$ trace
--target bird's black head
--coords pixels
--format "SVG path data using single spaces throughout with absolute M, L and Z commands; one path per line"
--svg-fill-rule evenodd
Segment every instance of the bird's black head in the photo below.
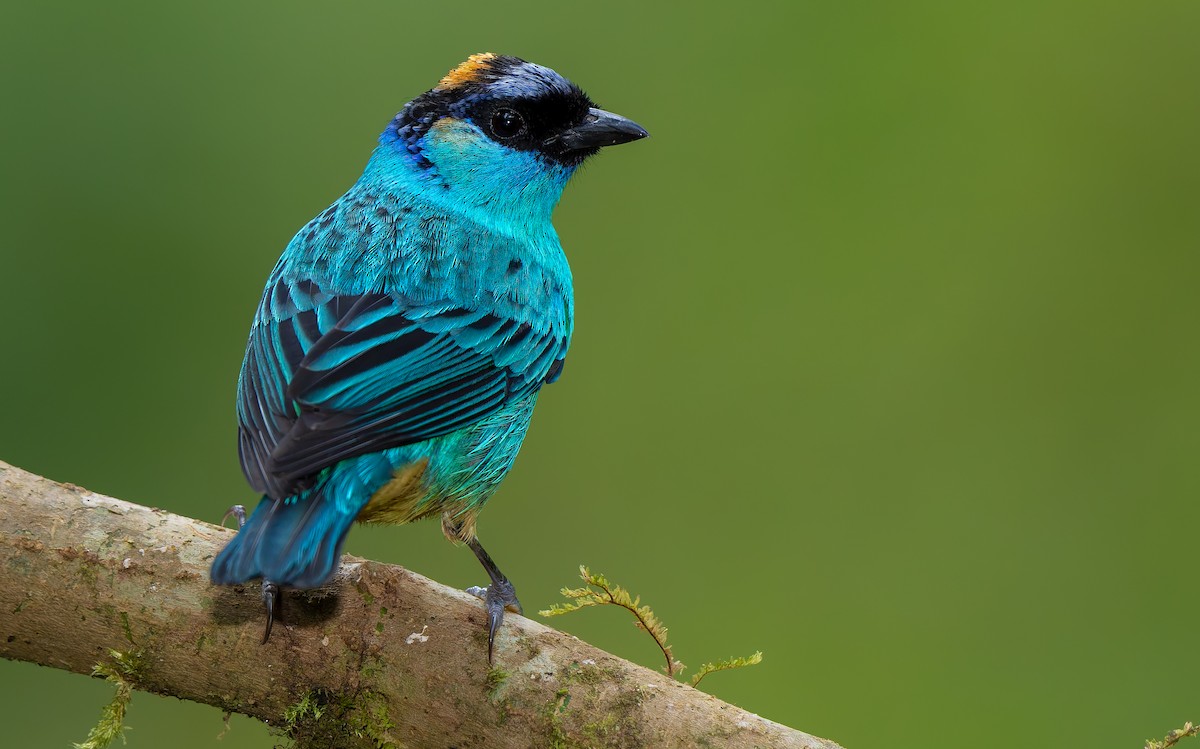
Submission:
M 632 121 L 599 109 L 581 89 L 552 70 L 514 57 L 485 53 L 473 55 L 445 76 L 436 87 L 413 100 L 398 114 L 382 137 L 408 150 L 422 166 L 430 166 L 422 140 L 430 130 L 447 121 L 470 123 L 490 140 L 508 149 L 532 153 L 554 163 L 573 168 L 603 147 L 646 137 L 646 131 Z

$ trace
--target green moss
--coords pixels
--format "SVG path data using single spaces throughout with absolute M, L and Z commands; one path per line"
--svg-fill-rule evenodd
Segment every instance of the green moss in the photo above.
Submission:
M 140 650 L 126 652 L 110 650 L 111 663 L 99 663 L 94 667 L 93 676 L 104 676 L 106 680 L 115 685 L 116 691 L 112 701 L 102 709 L 101 717 L 89 733 L 84 742 L 74 744 L 76 749 L 105 749 L 119 736 L 123 737 L 124 727 L 124 719 L 136 682 L 142 679 L 145 667 L 144 652 Z
M 530 660 L 538 656 L 541 652 L 541 648 L 533 638 L 522 636 L 517 643 L 517 648 L 523 651 Z
M 570 702 L 570 693 L 567 688 L 558 689 L 554 698 L 547 703 L 542 712 L 547 722 L 550 744 L 550 749 L 570 749 L 571 743 L 563 728 L 563 716 Z
M 541 616 L 558 616 L 594 606 L 613 605 L 626 609 L 635 617 L 635 625 L 650 635 L 662 652 L 666 662 L 664 669 L 668 675 L 673 677 L 684 669 L 684 665 L 674 658 L 672 646 L 667 643 L 668 629 L 657 617 L 649 606 L 641 603 L 640 597 L 634 596 L 622 586 L 610 582 L 601 574 L 594 574 L 585 566 L 580 566 L 580 577 L 585 583 L 585 587 L 560 589 L 561 594 L 568 599 L 566 603 L 554 604 L 548 609 L 538 611 Z
M 510 701 L 506 699 L 502 699 L 497 704 L 497 725 L 502 726 L 506 724 L 511 716 L 511 712 Z
M 306 720 L 317 720 L 324 714 L 325 708 L 323 702 L 318 699 L 316 692 L 310 690 L 303 695 L 299 701 L 290 706 L 284 711 L 283 718 L 285 727 L 289 732 L 297 728 L 300 723 Z
M 555 616 L 569 613 L 593 606 L 614 605 L 625 609 L 634 615 L 636 626 L 650 635 L 663 653 L 666 663 L 663 670 L 673 678 L 678 678 L 685 669 L 684 664 L 675 659 L 671 646 L 667 644 L 668 630 L 647 605 L 643 605 L 640 598 L 632 595 L 628 590 L 609 581 L 601 574 L 594 574 L 585 566 L 580 566 L 580 577 L 586 585 L 580 588 L 562 588 L 561 593 L 568 602 L 553 605 L 548 609 L 538 612 L 543 616 Z M 762 661 L 762 652 L 758 651 L 749 656 L 732 658 L 704 664 L 691 680 L 692 686 L 698 685 L 708 674 L 756 665 Z
M 511 701 L 506 697 L 502 696 L 503 688 L 510 676 L 510 672 L 502 668 L 494 667 L 489 669 L 485 681 L 488 701 L 496 707 L 497 713 L 497 725 L 504 725 L 511 716 Z
M 383 667 L 377 663 L 370 664 L 359 667 L 359 673 L 363 679 L 370 680 L 377 678 L 383 673 Z
M 306 746 L 326 746 L 335 747 L 349 745 L 353 739 L 365 740 L 378 749 L 397 749 L 401 744 L 388 732 L 395 727 L 388 713 L 388 703 L 383 695 L 372 690 L 364 690 L 354 695 L 337 695 L 324 690 L 310 690 L 284 712 L 282 730 L 293 740 Z
M 91 563 L 85 558 L 83 563 L 79 566 L 79 575 L 84 584 L 88 586 L 91 590 L 95 591 L 97 587 L 98 577 L 97 565 Z
M 398 743 L 390 736 L 389 731 L 395 727 L 388 713 L 388 702 L 379 692 L 367 691 L 359 695 L 358 702 L 358 707 L 350 723 L 353 730 L 359 735 L 369 738 L 381 749 L 398 749 Z
M 502 686 L 509 677 L 510 673 L 503 669 L 494 667 L 489 669 L 486 679 L 489 699 L 494 699 Z
M 706 675 L 720 671 L 743 668 L 761 663 L 763 657 L 761 651 L 757 651 L 749 657 L 735 657 L 711 663 L 704 663 L 692 678 L 691 683 L 693 687 L 697 686 Z
M 582 663 L 573 661 L 564 669 L 563 678 L 570 683 L 575 683 L 593 686 L 603 682 L 612 680 L 618 677 L 619 673 L 610 668 L 602 668 L 594 663 Z
M 552 728 L 562 747 L 625 746 L 642 746 L 639 708 L 645 699 L 645 692 L 616 669 L 589 662 L 571 662 L 561 673 L 562 682 L 571 690 L 565 700 L 562 696 L 566 689 L 559 691 L 556 700 L 562 707 L 558 716 L 551 716 Z M 572 703 L 572 696 L 579 716 L 596 716 L 582 725 L 576 724 L 568 731 L 563 719 L 566 707 Z
M 584 724 L 582 730 L 585 735 L 591 738 L 601 738 L 615 734 L 620 722 L 616 715 L 609 713 L 599 720 Z
M 1173 730 L 1162 740 L 1148 739 L 1145 743 L 1145 749 L 1166 749 L 1178 743 L 1180 739 L 1193 736 L 1200 735 L 1200 724 L 1194 724 L 1188 721 L 1182 728 Z

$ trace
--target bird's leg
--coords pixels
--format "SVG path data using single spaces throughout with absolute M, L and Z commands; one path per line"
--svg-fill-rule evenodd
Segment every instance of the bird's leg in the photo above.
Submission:
M 269 639 L 275 618 L 282 620 L 281 612 L 282 606 L 282 595 L 278 585 L 265 579 L 261 583 L 261 596 L 266 609 L 267 619 L 262 644 L 266 644 Z M 248 520 L 244 505 L 236 504 L 231 507 L 222 518 L 222 526 L 231 515 L 237 520 L 239 532 Z
M 485 588 L 472 587 L 466 591 L 483 599 L 488 616 L 488 652 L 489 664 L 492 660 L 495 636 L 503 620 L 505 609 L 509 608 L 519 614 L 523 613 L 521 605 L 516 596 L 514 586 L 503 574 L 476 538 L 472 538 L 467 543 L 489 576 L 491 584 Z
M 473 551 L 490 578 L 491 584 L 486 587 L 473 586 L 465 591 L 484 601 L 488 619 L 488 658 L 490 663 L 493 657 L 495 636 L 503 620 L 505 609 L 510 609 L 515 613 L 523 613 L 520 603 L 516 596 L 514 587 L 499 569 L 475 536 L 473 521 L 465 524 L 454 519 L 446 513 L 443 517 L 443 530 L 449 539 L 463 541 Z

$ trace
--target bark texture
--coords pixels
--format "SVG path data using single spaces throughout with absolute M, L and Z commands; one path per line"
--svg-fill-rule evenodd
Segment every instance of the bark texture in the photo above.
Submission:
M 40 478 L 0 461 L 0 611 L 0 655 L 87 674 L 115 650 L 133 655 L 135 688 L 208 704 L 286 728 L 305 746 L 490 747 L 692 747 L 840 749 L 835 743 L 774 723 L 528 619 L 510 613 L 498 637 L 494 669 L 488 667 L 482 605 L 477 599 L 399 567 L 345 556 L 337 579 L 326 589 L 285 595 L 285 627 L 277 625 L 268 645 L 260 645 L 264 617 L 258 586 L 214 587 L 208 581 L 208 564 L 234 531 Z

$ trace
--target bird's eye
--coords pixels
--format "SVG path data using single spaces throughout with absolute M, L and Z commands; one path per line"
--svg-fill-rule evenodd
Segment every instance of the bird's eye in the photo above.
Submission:
M 490 122 L 491 130 L 496 137 L 503 139 L 511 139 L 525 132 L 526 124 L 524 117 L 514 109 L 498 109 L 492 116 Z

